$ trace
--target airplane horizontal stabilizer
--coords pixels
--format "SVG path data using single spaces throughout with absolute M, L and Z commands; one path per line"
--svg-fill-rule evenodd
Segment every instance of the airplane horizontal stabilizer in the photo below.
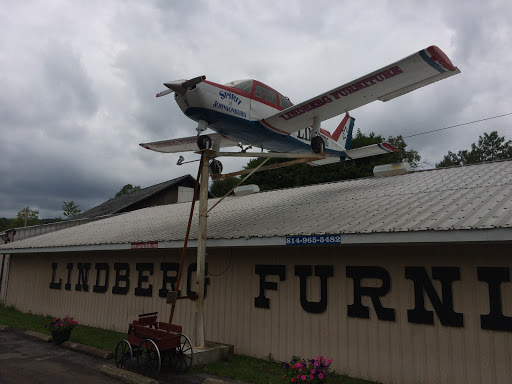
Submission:
M 383 142 L 384 143 L 375 144 L 354 149 L 348 150 L 345 152 L 348 159 L 356 159 L 378 155 L 383 154 L 390 153 L 398 151 L 398 148 L 393 147 L 389 143 Z
M 345 160 L 350 160 L 373 156 L 383 154 L 396 152 L 398 149 L 385 142 L 382 143 L 376 144 L 345 151 L 346 156 Z M 312 166 L 319 166 L 326 165 L 343 161 L 342 158 L 336 156 L 332 156 L 324 159 L 310 162 L 307 163 Z

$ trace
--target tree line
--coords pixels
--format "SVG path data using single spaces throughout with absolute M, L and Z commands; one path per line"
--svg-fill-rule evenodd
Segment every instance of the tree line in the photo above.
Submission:
M 272 170 L 253 174 L 247 183 L 252 184 L 257 184 L 262 191 L 292 187 L 372 176 L 374 166 L 405 161 L 410 163 L 413 170 L 419 166 L 421 157 L 417 151 L 407 149 L 407 145 L 402 136 L 388 137 L 389 144 L 399 148 L 397 152 L 371 157 L 341 162 L 318 167 L 312 167 L 306 164 Z M 472 143 L 470 150 L 462 150 L 455 154 L 449 151 L 440 162 L 436 164 L 436 168 L 493 161 L 512 158 L 512 142 L 498 135 L 496 130 L 489 134 L 485 133 L 479 137 L 478 143 Z M 242 176 L 216 180 L 212 183 L 210 191 L 213 195 L 219 197 L 223 196 L 241 180 Z M 359 129 L 352 139 L 351 144 L 352 149 L 383 142 L 383 137 L 372 133 L 365 135 Z M 249 161 L 243 168 L 248 169 L 258 166 L 264 159 L 259 158 Z M 271 159 L 265 164 L 269 165 L 285 161 L 285 159 Z
M 32 209 L 28 206 L 25 207 L 18 212 L 16 218 L 0 218 L 0 232 L 2 232 L 9 229 L 46 224 L 67 220 L 76 219 L 82 212 L 78 204 L 72 200 L 68 202 L 64 201 L 61 208 L 64 219 L 60 217 L 45 219 L 39 219 L 39 209 Z M 115 197 L 117 197 L 140 190 L 141 186 L 133 186 L 130 184 L 126 184 L 116 193 Z

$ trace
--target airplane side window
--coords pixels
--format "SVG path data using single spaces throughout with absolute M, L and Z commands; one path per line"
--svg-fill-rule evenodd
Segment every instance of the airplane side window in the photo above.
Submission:
M 257 85 L 255 91 L 254 95 L 272 104 L 277 104 L 277 96 L 275 92 L 269 89 L 259 85 Z
M 286 98 L 283 95 L 279 94 L 279 96 L 280 106 L 285 109 L 292 106 L 293 104 Z

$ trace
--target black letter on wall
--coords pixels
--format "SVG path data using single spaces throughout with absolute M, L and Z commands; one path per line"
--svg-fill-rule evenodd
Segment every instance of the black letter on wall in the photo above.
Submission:
M 255 306 L 259 308 L 270 308 L 270 300 L 265 297 L 265 290 L 273 290 L 277 291 L 277 283 L 273 282 L 268 282 L 264 280 L 267 275 L 278 275 L 280 281 L 285 281 L 285 273 L 286 267 L 283 265 L 255 265 L 255 273 L 260 275 L 260 289 L 259 296 L 255 298 Z
M 481 281 L 487 282 L 489 291 L 489 302 L 490 310 L 489 314 L 480 316 L 482 329 L 506 331 L 512 332 L 512 317 L 505 316 L 502 312 L 502 299 L 500 286 L 502 282 L 510 282 L 510 277 L 509 268 L 505 267 L 477 267 L 478 280 Z
M 196 292 L 191 290 L 193 289 L 191 288 L 192 282 L 192 273 L 197 271 L 197 263 L 191 263 L 188 268 L 187 275 L 187 294 L 188 296 L 192 296 L 196 295 Z M 207 294 L 207 287 L 210 283 L 210 279 L 209 278 L 205 278 L 204 293 L 204 298 L 206 298 Z M 205 263 L 205 277 L 208 273 L 208 263 Z
M 390 290 L 391 284 L 391 280 L 389 274 L 384 268 L 375 266 L 346 266 L 346 276 L 353 279 L 354 300 L 354 304 L 347 306 L 349 317 L 364 318 L 369 318 L 369 307 L 363 305 L 361 301 L 362 296 L 369 296 L 371 299 L 379 320 L 395 321 L 395 310 L 391 308 L 386 308 L 382 306 L 379 297 L 385 296 Z M 382 281 L 381 287 L 365 287 L 361 286 L 361 279 L 378 279 Z
M 433 279 L 440 280 L 442 285 L 442 296 L 443 300 L 441 301 L 424 267 L 405 267 L 405 278 L 413 280 L 414 284 L 415 308 L 407 311 L 408 315 L 408 321 L 412 323 L 425 324 L 434 324 L 433 316 L 433 312 L 425 310 L 424 292 L 426 292 L 431 302 L 442 325 L 446 326 L 463 327 L 463 314 L 455 312 L 453 308 L 452 281 L 460 280 L 460 271 L 458 267 L 432 267 L 432 275 Z
M 162 287 L 159 291 L 159 297 L 166 297 L 169 291 L 167 288 L 167 284 L 171 284 L 171 290 L 174 291 L 176 287 L 175 286 L 177 279 L 177 275 L 179 271 L 179 263 L 161 263 L 160 270 L 163 271 L 163 278 Z M 169 276 L 167 272 L 172 271 L 176 272 L 175 276 Z M 178 296 L 181 296 L 181 291 L 178 291 Z
M 59 282 L 55 282 L 55 278 L 56 272 L 58 265 L 58 263 L 52 263 L 52 280 L 50 284 L 50 289 L 61 289 L 62 284 L 62 280 L 63 279 L 59 278 Z
M 152 285 L 149 283 L 147 288 L 142 288 L 142 283 L 146 283 L 149 282 L 149 276 L 142 274 L 146 271 L 149 271 L 149 275 L 153 275 L 153 263 L 136 263 L 136 268 L 138 271 L 138 285 L 135 289 L 135 296 L 145 296 L 152 297 Z
M 88 292 L 88 275 L 90 268 L 90 263 L 77 263 L 78 273 L 78 281 L 76 285 L 75 286 L 75 290 L 78 291 L 82 291 Z
M 128 293 L 130 284 L 129 279 L 130 268 L 128 263 L 115 263 L 114 266 L 116 273 L 115 285 L 113 286 L 112 291 L 113 294 L 122 294 L 124 295 Z M 118 283 L 122 281 L 126 283 L 124 287 L 120 287 Z M 125 272 L 121 275 L 122 270 Z
M 308 312 L 313 313 L 323 313 L 327 308 L 328 297 L 327 296 L 327 279 L 333 276 L 333 266 L 315 266 L 315 275 L 321 278 L 321 297 L 319 302 L 311 302 L 307 300 L 307 278 L 312 275 L 312 266 L 308 265 L 295 265 L 295 275 L 300 277 L 300 302 L 303 309 Z
M 73 263 L 68 263 L 67 266 L 67 272 L 68 270 L 67 278 L 67 282 L 65 285 L 65 289 L 69 291 L 70 289 L 71 291 L 71 274 L 73 267 Z
M 96 283 L 93 288 L 93 292 L 100 293 L 104 293 L 108 290 L 109 272 L 109 264 L 105 263 L 97 263 L 95 264 L 96 274 Z M 105 277 L 103 285 L 100 285 L 100 275 L 101 271 L 105 271 Z

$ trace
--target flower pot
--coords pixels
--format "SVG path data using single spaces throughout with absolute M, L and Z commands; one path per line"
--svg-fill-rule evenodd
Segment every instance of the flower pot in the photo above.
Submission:
M 65 330 L 53 331 L 51 332 L 53 340 L 56 345 L 58 345 L 70 339 L 71 330 L 67 329 L 69 330 Z

